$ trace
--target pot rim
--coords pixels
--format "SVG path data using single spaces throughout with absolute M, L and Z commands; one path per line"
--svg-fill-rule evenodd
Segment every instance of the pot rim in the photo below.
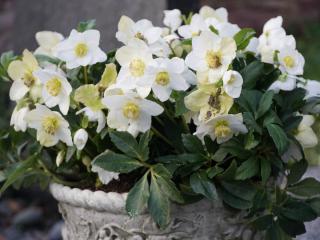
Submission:
M 59 202 L 68 204 L 73 206 L 96 210 L 99 211 L 106 211 L 112 213 L 118 213 L 124 214 L 126 213 L 125 206 L 128 193 L 122 193 L 122 194 L 114 192 L 92 191 L 87 189 L 83 190 L 76 188 L 72 188 L 56 183 L 50 183 L 50 191 L 54 198 Z

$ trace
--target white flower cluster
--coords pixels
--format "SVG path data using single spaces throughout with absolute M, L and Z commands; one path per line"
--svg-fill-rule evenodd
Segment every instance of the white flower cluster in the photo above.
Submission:
M 308 91 L 308 99 L 320 95 L 320 83 L 313 81 L 306 81 L 302 79 L 304 59 L 296 49 L 296 42 L 292 35 L 288 36 L 282 26 L 282 18 L 278 17 L 270 20 L 265 24 L 262 35 L 258 38 L 252 38 L 246 49 L 238 52 L 234 36 L 241 30 L 238 25 L 228 22 L 228 14 L 225 8 L 213 9 L 204 5 L 198 13 L 187 19 L 178 9 L 164 11 L 164 27 L 155 27 L 149 20 L 143 19 L 136 22 L 125 16 L 120 18 L 116 38 L 125 45 L 115 52 L 115 63 L 107 63 L 99 82 L 90 81 L 87 75 L 88 67 L 107 61 L 107 55 L 99 48 L 100 34 L 98 30 L 87 30 L 83 32 L 72 30 L 69 37 L 65 39 L 61 34 L 53 32 L 38 32 L 35 37 L 40 46 L 34 53 L 59 59 L 63 64 L 55 65 L 47 63 L 40 66 L 33 54 L 26 49 L 23 53 L 22 59 L 13 61 L 9 66 L 8 73 L 13 82 L 10 92 L 10 99 L 18 102 L 12 116 L 11 123 L 17 131 L 24 131 L 28 128 L 37 129 L 37 140 L 46 147 L 55 146 L 60 140 L 69 146 L 75 144 L 79 151 L 84 149 L 89 136 L 85 129 L 75 129 L 62 115 L 68 116 L 70 106 L 74 103 L 77 115 L 83 114 L 89 122 L 97 122 L 97 134 L 107 126 L 118 131 L 126 131 L 136 136 L 141 132 L 145 132 L 151 128 L 151 119 L 163 113 L 165 101 L 173 102 L 172 92 L 190 92 L 184 99 L 185 105 L 190 111 L 184 115 L 185 119 L 192 119 L 197 127 L 195 134 L 202 140 L 206 134 L 219 143 L 227 141 L 235 135 L 248 132 L 241 113 L 230 114 L 235 99 L 240 97 L 242 91 L 243 79 L 240 73 L 232 69 L 232 63 L 239 53 L 252 52 L 264 62 L 274 64 L 283 73 L 269 88 L 275 91 L 291 91 L 299 85 Z M 312 135 L 312 116 L 304 117 L 296 137 L 306 147 L 314 146 L 316 139 L 306 141 L 305 134 Z M 67 69 L 83 69 L 85 82 L 74 90 L 67 76 Z M 73 140 L 71 131 L 75 131 Z

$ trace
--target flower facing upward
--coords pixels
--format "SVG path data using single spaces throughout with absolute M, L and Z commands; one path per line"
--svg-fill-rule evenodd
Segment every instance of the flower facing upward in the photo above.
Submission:
M 11 62 L 8 68 L 8 73 L 10 77 L 13 81 L 13 83 L 10 89 L 10 99 L 16 101 L 21 99 L 34 87 L 40 83 L 34 75 L 34 72 L 39 69 L 38 63 L 34 56 L 28 50 L 24 50 L 22 60 L 16 60 Z
M 199 137 L 199 139 L 203 140 L 205 135 L 209 135 L 212 140 L 217 140 L 217 143 L 220 144 L 229 140 L 234 136 L 232 135 L 237 135 L 240 133 L 246 134 L 248 131 L 246 127 L 243 123 L 243 121 L 242 114 L 232 115 L 234 114 L 228 114 L 226 115 L 221 115 L 211 119 L 208 122 L 202 123 L 197 127 L 197 131 L 194 134 Z
M 37 139 L 40 143 L 40 144 L 44 146 L 49 147 L 56 145 L 60 140 L 65 143 L 69 146 L 72 146 L 72 142 L 71 133 L 69 128 L 69 124 L 58 112 L 52 111 L 45 106 L 37 104 L 35 109 L 30 111 L 25 118 L 27 122 L 29 127 L 37 130 Z
M 289 48 L 284 48 L 279 51 L 278 57 L 280 65 L 280 70 L 283 72 L 285 72 L 292 75 L 302 75 L 305 62 L 304 57 L 296 50 Z
M 69 37 L 65 40 L 61 42 L 55 47 L 54 51 L 54 55 L 60 59 L 66 62 L 66 67 L 69 69 L 78 68 L 76 67 L 83 66 L 92 65 L 98 62 L 103 62 L 107 60 L 107 56 L 99 47 L 100 36 L 100 32 L 96 30 L 88 30 L 84 32 L 79 32 L 75 30 L 72 30 Z
M 69 96 L 72 91 L 72 88 L 65 75 L 60 69 L 52 70 L 54 69 L 43 69 L 35 72 L 35 76 L 41 81 L 43 85 L 42 90 L 42 97 L 45 104 L 50 108 L 55 107 L 53 106 L 59 105 L 60 111 L 65 115 L 68 113 L 70 102 Z
M 107 121 L 109 127 L 116 129 L 119 131 L 127 131 L 135 136 L 140 132 L 145 132 L 150 129 L 151 125 L 151 116 L 157 116 L 163 112 L 163 108 L 159 105 L 149 100 L 144 99 L 140 97 L 136 94 L 131 92 L 129 92 L 124 95 L 110 95 L 104 96 L 103 102 L 109 110 Z
M 231 38 L 220 38 L 215 34 L 211 32 L 202 32 L 200 36 L 193 38 L 192 43 L 192 51 L 187 55 L 186 60 L 186 64 L 192 69 L 198 72 L 206 73 L 209 83 L 214 83 L 221 79 L 223 75 L 227 70 L 232 61 L 236 55 L 236 45 L 235 41 Z

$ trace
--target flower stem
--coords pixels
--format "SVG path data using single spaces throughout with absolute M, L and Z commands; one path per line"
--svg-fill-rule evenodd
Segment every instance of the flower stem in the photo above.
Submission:
M 88 75 L 87 66 L 84 66 L 83 69 L 84 78 L 85 84 L 88 84 Z

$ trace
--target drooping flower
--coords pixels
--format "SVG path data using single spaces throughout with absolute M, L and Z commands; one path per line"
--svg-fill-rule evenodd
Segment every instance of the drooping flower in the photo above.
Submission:
M 183 78 L 183 73 L 185 70 L 185 64 L 183 60 L 179 58 L 175 57 L 171 59 L 163 58 L 159 58 L 155 60 L 157 64 L 154 69 L 154 81 L 152 85 L 152 90 L 155 95 L 159 100 L 163 102 L 168 100 L 171 94 L 172 90 L 185 91 L 189 86 L 184 77 Z
M 207 77 L 209 83 L 215 83 L 222 78 L 223 74 L 227 71 L 229 66 L 232 62 L 236 55 L 236 45 L 235 41 L 231 38 L 221 38 L 215 34 L 211 32 L 206 31 L 201 33 L 201 35 L 192 39 L 192 51 L 187 55 L 186 60 L 186 64 L 192 69 L 198 72 L 204 73 Z
M 24 50 L 22 60 L 16 60 L 11 62 L 8 68 L 8 74 L 13 81 L 11 88 L 9 93 L 10 99 L 16 101 L 22 99 L 30 90 L 40 83 L 34 75 L 34 72 L 40 68 L 38 63 L 35 57 L 28 50 Z
M 315 147 L 318 143 L 318 139 L 312 128 L 312 126 L 315 122 L 315 118 L 311 115 L 303 115 L 303 118 L 296 131 L 294 135 L 297 140 L 299 141 L 303 148 L 310 148 Z
M 228 114 L 226 115 L 221 115 L 211 119 L 208 122 L 202 123 L 197 127 L 197 131 L 194 134 L 199 137 L 199 139 L 203 140 L 206 135 L 210 136 L 210 137 L 213 141 L 217 140 L 218 145 L 219 144 L 223 143 L 231 139 L 234 135 L 238 135 L 240 133 L 244 134 L 248 132 L 247 128 L 246 127 L 243 123 L 243 121 L 242 114 L 238 114 L 236 115 L 232 114 Z
M 178 30 L 179 35 L 186 39 L 194 37 L 200 35 L 201 32 L 204 31 L 208 30 L 208 29 L 203 18 L 198 14 L 194 14 L 189 25 L 184 25 L 179 27 Z
M 80 129 L 76 131 L 74 135 L 73 141 L 75 145 L 78 150 L 82 150 L 85 146 L 87 142 L 88 138 L 88 134 L 86 130 L 84 129 Z
M 30 111 L 25 117 L 29 127 L 37 130 L 37 139 L 40 143 L 42 145 L 46 147 L 50 147 L 56 145 L 60 140 L 65 143 L 69 146 L 73 146 L 71 134 L 69 127 L 69 123 L 61 116 L 61 114 L 55 111 L 52 111 L 44 105 L 36 104 L 36 108 Z
M 12 114 L 10 122 L 10 126 L 13 126 L 15 130 L 16 131 L 20 131 L 25 132 L 27 128 L 27 123 L 25 119 L 26 114 L 30 111 L 28 107 L 17 108 L 19 107 L 17 106 L 16 106 Z
M 161 37 L 162 29 L 158 27 L 154 27 L 151 21 L 144 19 L 135 22 L 130 18 L 126 16 L 122 16 L 118 24 L 118 31 L 116 34 L 116 38 L 121 42 L 127 45 L 132 39 L 139 39 L 144 41 L 149 45 L 153 44 L 158 41 Z
M 107 119 L 108 126 L 115 129 L 119 131 L 126 131 L 130 133 L 135 136 L 140 132 L 145 132 L 150 129 L 151 125 L 151 117 L 159 115 L 163 112 L 163 108 L 156 103 L 146 99 L 141 98 L 137 94 L 132 92 L 128 92 L 123 95 L 110 95 L 104 96 L 103 102 L 109 110 L 108 114 Z
M 127 46 L 121 47 L 116 53 L 116 59 L 121 66 L 121 68 L 116 81 L 116 85 L 122 89 L 129 90 L 136 89 L 138 93 L 141 97 L 146 97 L 150 93 L 153 80 L 153 75 L 151 70 L 154 63 L 151 52 L 149 48 L 144 41 L 138 39 L 134 39 L 129 42 Z
M 65 115 L 67 114 L 69 109 L 70 103 L 70 95 L 72 91 L 72 88 L 66 77 L 64 72 L 60 69 L 54 69 L 43 69 L 35 72 L 34 74 L 41 82 L 43 86 L 42 89 L 42 98 L 45 104 L 50 108 L 54 107 L 58 105 L 61 112 Z
M 106 107 L 102 104 L 98 85 L 88 84 L 89 85 L 84 85 L 76 89 L 74 98 L 76 102 L 82 103 L 85 107 L 76 113 L 78 114 L 83 113 L 83 112 L 90 122 L 98 122 L 97 131 L 97 133 L 101 132 L 101 130 L 105 127 L 106 121 L 105 115 L 102 110 Z
M 163 22 L 165 26 L 169 27 L 171 31 L 172 32 L 176 31 L 181 25 L 182 21 L 181 11 L 177 9 L 172 9 L 174 10 L 165 10 L 164 13 L 164 18 Z
M 224 92 L 222 92 L 220 88 L 218 88 L 213 84 L 207 84 L 205 85 L 199 85 L 197 90 L 193 91 L 189 95 L 185 97 L 184 102 L 186 107 L 193 112 L 199 113 L 198 120 L 204 122 L 209 120 L 219 115 L 228 114 L 234 102 L 233 98 L 229 96 Z
M 52 57 L 54 57 L 54 49 L 64 38 L 62 34 L 56 32 L 46 31 L 40 31 L 42 32 L 37 32 L 35 36 L 37 42 L 39 46 L 35 51 L 35 54 L 46 55 Z
M 235 71 L 229 70 L 231 71 L 227 71 L 223 76 L 223 86 L 224 90 L 230 97 L 237 98 L 240 96 L 242 88 L 243 80 L 241 74 Z
M 76 67 L 83 66 L 92 65 L 99 62 L 103 62 L 107 60 L 107 55 L 99 48 L 100 36 L 100 32 L 97 30 L 88 30 L 84 32 L 79 32 L 76 30 L 72 30 L 69 37 L 57 45 L 54 50 L 54 55 L 60 59 L 66 62 L 66 67 L 69 69 L 78 68 Z

